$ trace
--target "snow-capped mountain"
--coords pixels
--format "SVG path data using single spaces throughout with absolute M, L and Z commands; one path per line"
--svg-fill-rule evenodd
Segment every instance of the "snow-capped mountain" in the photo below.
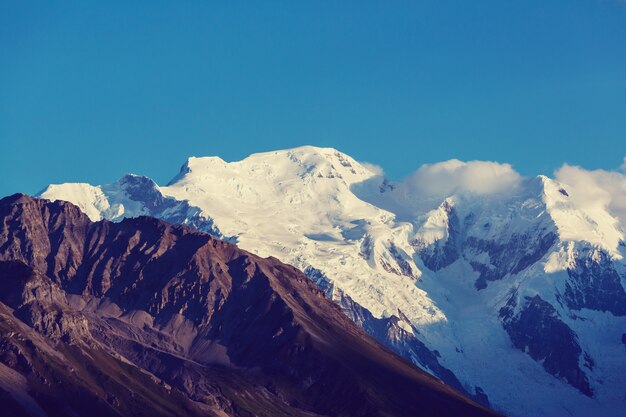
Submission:
M 114 220 L 146 214 L 171 222 L 187 224 L 230 241 L 261 256 L 272 256 L 300 268 L 343 308 L 345 313 L 374 337 L 454 387 L 512 416 L 613 416 L 626 406 L 626 312 L 624 227 L 612 213 L 599 206 L 581 206 L 570 197 L 571 187 L 546 177 L 513 179 L 504 189 L 488 193 L 455 189 L 445 190 L 443 195 L 426 195 L 385 179 L 375 167 L 363 164 L 334 149 L 304 147 L 288 150 L 255 154 L 241 161 L 228 163 L 216 157 L 190 158 L 170 183 L 162 188 L 146 177 L 127 175 L 115 183 L 101 186 L 85 184 L 49 185 L 40 197 L 74 202 L 93 220 Z

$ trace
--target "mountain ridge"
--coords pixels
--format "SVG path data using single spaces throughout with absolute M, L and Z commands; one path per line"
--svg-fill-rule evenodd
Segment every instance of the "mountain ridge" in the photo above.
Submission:
M 1 325 L 11 329 L 2 339 L 3 364 L 24 377 L 29 388 L 27 396 L 50 416 L 76 412 L 86 416 L 81 398 L 67 399 L 56 383 L 40 387 L 34 383 L 42 378 L 67 379 L 74 371 L 78 379 L 104 378 L 112 392 L 106 395 L 89 383 L 84 394 L 93 400 L 98 415 L 171 415 L 177 407 L 188 408 L 185 415 L 346 415 L 400 416 L 405 415 L 494 415 L 380 346 L 349 320 L 302 272 L 273 258 L 263 259 L 196 229 L 142 216 L 112 223 L 105 220 L 93 223 L 75 205 L 19 196 L 0 199 L 0 295 Z M 117 381 L 135 378 L 128 387 L 145 400 L 162 391 L 163 400 L 141 412 L 132 404 Z M 55 354 L 55 369 L 31 365 L 47 362 Z M 100 362 L 107 365 L 100 372 L 94 369 Z M 6 352 L 12 352 L 20 360 L 7 358 Z M 143 370 L 147 372 L 141 381 L 136 379 Z M 32 364 L 22 370 L 20 361 Z M 41 400 L 53 396 L 54 404 Z M 89 356 L 99 359 L 91 364 Z

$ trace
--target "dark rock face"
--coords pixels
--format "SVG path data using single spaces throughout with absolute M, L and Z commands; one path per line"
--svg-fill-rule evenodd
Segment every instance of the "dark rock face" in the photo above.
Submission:
M 583 253 L 579 253 L 574 264 L 567 271 L 570 278 L 566 284 L 564 298 L 569 308 L 576 310 L 584 308 L 601 311 L 607 311 L 617 316 L 626 316 L 626 292 L 621 282 L 621 278 L 615 269 L 609 256 L 603 250 L 595 249 Z
M 467 239 L 465 251 L 476 253 L 480 253 L 485 252 L 489 255 L 490 263 L 486 264 L 475 262 L 471 262 L 472 268 L 481 274 L 475 284 L 477 289 L 485 289 L 488 281 L 494 281 L 502 279 L 508 274 L 515 274 L 522 271 L 541 259 L 558 240 L 558 236 L 553 231 L 539 236 L 514 234 L 509 241 L 504 243 L 494 241 L 482 240 L 471 237 Z
M 464 237 L 462 230 L 472 225 L 476 221 L 472 213 L 464 219 L 462 224 L 454 207 L 446 201 L 440 206 L 447 214 L 448 222 L 447 229 L 448 235 L 445 240 L 438 240 L 431 244 L 426 245 L 418 240 L 413 241 L 412 245 L 416 250 L 425 266 L 433 271 L 437 271 L 448 266 L 463 256 L 470 260 L 470 264 L 480 275 L 475 284 L 477 290 L 486 288 L 488 282 L 503 279 L 506 275 L 519 273 L 541 259 L 558 240 L 558 236 L 552 232 L 540 231 L 538 235 L 530 234 L 513 234 L 508 241 L 483 240 L 472 236 Z M 489 263 L 483 263 L 471 260 L 484 253 L 488 255 Z M 488 229 L 489 223 L 482 226 Z
M 150 178 L 143 176 L 128 174 L 121 178 L 118 182 L 121 187 L 126 193 L 131 200 L 136 201 L 144 202 L 145 207 L 152 211 L 159 211 L 169 207 L 172 199 L 170 199 L 162 195 L 158 188 L 157 184 Z
M 144 217 L 113 223 L 105 221 L 93 223 L 73 205 L 17 195 L 0 200 L 0 359 L 10 374 L 25 382 L 16 392 L 6 391 L 5 373 L 0 374 L 0 404 L 18 415 L 38 415 L 38 409 L 50 416 L 253 416 L 459 416 L 494 415 L 390 352 L 361 331 L 303 273 L 272 258 L 262 259 L 208 234 Z
M 408 277 L 415 278 L 415 273 L 407 259 L 410 259 L 408 255 L 403 251 L 395 246 L 392 243 L 389 247 L 389 251 L 397 267 L 393 267 L 387 264 L 388 268 L 392 270 L 396 275 L 403 275 Z
M 587 396 L 592 397 L 593 393 L 586 375 L 580 368 L 579 364 L 583 351 L 579 345 L 575 334 L 559 317 L 553 306 L 542 299 L 537 295 L 532 298 L 527 298 L 524 305 L 518 314 L 513 314 L 517 303 L 515 294 L 513 294 L 506 306 L 499 311 L 505 329 L 508 333 L 515 347 L 525 352 L 535 360 L 542 363 L 545 370 L 555 376 L 563 379 Z M 585 351 L 584 356 L 589 367 L 593 367 L 593 360 Z
M 332 298 L 332 296 L 334 289 L 334 285 L 332 281 L 320 270 L 311 266 L 307 266 L 303 271 L 316 285 L 328 298 Z

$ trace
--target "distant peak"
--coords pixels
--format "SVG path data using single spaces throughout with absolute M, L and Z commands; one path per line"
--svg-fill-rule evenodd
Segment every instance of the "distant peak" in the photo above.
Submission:
M 181 179 L 186 175 L 194 171 L 203 167 L 209 167 L 217 165 L 225 165 L 226 163 L 224 160 L 217 156 L 203 156 L 205 157 L 190 156 L 181 167 L 178 174 L 167 183 L 167 187 L 172 185 Z
M 166 185 L 166 186 L 170 186 L 172 185 L 181 179 L 188 173 L 190 172 L 189 163 L 189 157 L 181 167 L 179 171 Z
M 187 160 L 184 165 L 185 166 L 190 167 L 196 165 L 200 163 L 226 163 L 223 159 L 218 156 L 203 156 L 199 157 L 195 156 L 190 156 Z
M 440 205 L 439 208 L 443 210 L 448 213 L 450 213 L 453 209 L 454 211 L 455 201 L 453 197 L 446 197 Z
M 533 194 L 537 196 L 552 194 L 550 193 L 553 191 L 563 187 L 559 182 L 544 175 L 539 175 L 527 179 L 527 189 Z
M 217 156 L 204 156 L 200 157 L 194 156 L 189 157 L 181 169 L 181 172 L 188 172 L 195 167 L 210 165 L 221 165 L 229 163 L 240 163 L 245 161 L 275 157 L 273 156 L 284 157 L 296 156 L 300 157 L 317 156 L 326 159 L 331 158 L 348 159 L 353 160 L 350 156 L 334 148 L 326 147 L 327 148 L 308 145 L 298 146 L 298 147 L 262 152 L 253 153 L 239 160 L 228 162 Z
M 330 147 L 320 147 L 309 145 L 304 145 L 302 146 L 296 147 L 284 150 L 287 152 L 307 153 L 310 154 L 323 154 L 321 155 L 330 154 L 340 154 L 346 156 L 346 154 L 341 152 L 334 148 Z
M 130 173 L 127 173 L 118 180 L 118 183 L 121 187 L 126 188 L 130 187 L 132 188 L 136 187 L 149 188 L 158 188 L 158 186 L 153 180 L 146 176 L 139 175 Z
M 340 154 L 346 156 L 348 156 L 334 148 L 328 147 L 321 147 L 310 145 L 297 146 L 297 147 L 261 152 L 254 153 L 250 155 L 244 159 L 251 158 L 262 156 L 288 154 L 313 155 L 325 155 Z
M 284 153 L 290 155 L 297 155 L 304 158 L 307 157 L 318 157 L 333 163 L 335 160 L 356 162 L 354 159 L 347 154 L 331 147 L 319 147 L 308 145 L 307 145 L 274 152 L 279 154 Z
M 183 179 L 195 174 L 202 176 L 206 173 L 212 174 L 219 172 L 242 169 L 250 173 L 270 170 L 277 175 L 288 175 L 311 176 L 317 178 L 336 178 L 342 180 L 353 181 L 379 174 L 370 167 L 361 164 L 348 155 L 333 148 L 325 148 L 306 145 L 293 148 L 264 152 L 254 153 L 240 160 L 228 162 L 216 156 L 198 157 L 189 157 L 178 173 L 167 185 L 171 186 Z

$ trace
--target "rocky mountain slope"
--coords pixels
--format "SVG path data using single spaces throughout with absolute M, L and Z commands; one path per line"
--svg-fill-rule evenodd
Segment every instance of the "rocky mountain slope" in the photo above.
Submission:
M 261 258 L 198 230 L 146 217 L 129 218 L 117 223 L 102 221 L 94 223 L 73 204 L 15 195 L 0 201 L 0 405 L 13 416 L 334 416 L 488 416 L 493 414 L 384 348 L 355 325 L 302 272 L 273 258 Z
M 189 224 L 262 256 L 272 256 L 300 268 L 358 324 L 372 336 L 416 364 L 479 401 L 515 416 L 612 416 L 626 405 L 624 390 L 626 386 L 626 314 L 624 225 L 603 207 L 586 207 L 571 197 L 572 187 L 544 176 L 518 179 L 497 193 L 462 192 L 438 183 L 426 186 L 450 189 L 442 196 L 421 193 L 385 179 L 378 170 L 333 149 L 306 147 L 252 155 L 241 161 L 228 163 L 216 157 L 190 158 L 168 186 L 159 186 L 146 177 L 128 175 L 110 185 L 66 184 L 48 186 L 41 196 L 75 202 L 94 220 L 105 218 L 115 221 L 147 213 L 173 223 Z M 451 160 L 454 168 L 463 163 Z

